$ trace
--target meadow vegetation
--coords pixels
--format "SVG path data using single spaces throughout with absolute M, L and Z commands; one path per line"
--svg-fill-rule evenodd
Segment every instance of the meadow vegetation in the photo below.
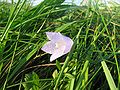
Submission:
M 18 0 L 18 2 L 14 2 L 10 3 L 1 1 L 0 4 L 0 90 L 107 90 L 111 89 L 112 90 L 116 90 L 120 89 L 120 30 L 120 5 L 116 3 L 112 3 L 110 7 L 105 4 L 99 4 L 97 1 L 93 2 L 93 0 L 89 0 L 89 2 L 83 5 L 78 6 L 74 4 L 68 5 L 70 4 L 63 4 L 64 0 L 45 0 L 36 6 L 32 6 L 32 4 L 26 0 Z M 50 62 L 50 55 L 42 51 L 41 48 L 48 39 L 44 33 L 49 31 L 56 32 L 60 32 L 64 35 L 70 37 L 74 41 L 74 45 L 69 53 L 57 59 L 56 61 Z

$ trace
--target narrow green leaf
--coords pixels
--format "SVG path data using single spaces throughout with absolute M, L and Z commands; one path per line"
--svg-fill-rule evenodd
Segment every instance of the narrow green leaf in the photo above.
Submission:
M 67 28 L 74 23 L 76 22 L 74 21 L 63 25 L 55 30 L 57 32 L 61 32 Z
M 1 70 L 3 66 L 3 63 L 1 63 L 0 66 L 0 73 L 1 75 Z
M 107 80 L 110 88 L 112 90 L 117 90 L 116 86 L 112 77 L 112 75 L 111 75 L 109 70 L 105 62 L 106 61 L 102 61 L 101 63 L 105 74 Z
M 74 90 L 75 78 L 74 78 L 70 80 L 70 90 Z
M 77 85 L 75 90 L 78 90 L 84 85 L 87 78 L 86 79 L 86 74 L 88 69 L 89 61 L 87 60 L 84 64 L 82 71 L 79 77 L 78 78 L 77 84 L 75 85 Z
M 73 79 L 76 78 L 72 75 L 68 73 L 64 73 L 66 74 L 64 75 L 70 79 Z
M 57 59 L 56 61 L 56 65 L 59 70 L 61 70 L 61 66 L 59 61 Z

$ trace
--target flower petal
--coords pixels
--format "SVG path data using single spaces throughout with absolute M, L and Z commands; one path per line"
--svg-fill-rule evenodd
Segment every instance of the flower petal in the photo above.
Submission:
M 54 51 L 56 44 L 55 46 L 55 42 L 49 41 L 40 49 L 47 53 L 52 54 Z
M 57 41 L 62 39 L 62 34 L 61 33 L 53 32 L 46 32 L 46 34 L 49 40 Z
M 50 62 L 51 62 L 56 59 L 62 56 L 63 55 L 64 55 L 65 46 L 61 46 L 61 47 L 55 50 L 53 54 L 52 54 L 50 58 Z
M 66 42 L 66 47 L 64 53 L 66 54 L 67 53 L 71 50 L 73 43 L 72 39 L 71 39 L 68 37 L 65 36 L 63 37 L 65 42 Z

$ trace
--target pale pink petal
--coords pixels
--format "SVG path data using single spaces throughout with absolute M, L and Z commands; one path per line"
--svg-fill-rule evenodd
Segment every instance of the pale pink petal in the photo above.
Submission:
M 51 41 L 49 41 L 40 49 L 47 53 L 52 54 L 54 51 L 55 47 L 55 43 Z
M 66 47 L 64 53 L 64 54 L 68 53 L 71 49 L 73 45 L 73 43 L 72 39 L 71 39 L 68 37 L 64 36 L 64 40 L 66 43 Z
M 53 32 L 46 32 L 46 34 L 49 40 L 57 41 L 62 39 L 62 34 L 61 33 Z
M 63 55 L 64 55 L 65 46 L 64 46 L 60 47 L 60 48 L 55 50 L 53 54 L 52 54 L 50 58 L 50 62 L 51 62 L 60 57 Z

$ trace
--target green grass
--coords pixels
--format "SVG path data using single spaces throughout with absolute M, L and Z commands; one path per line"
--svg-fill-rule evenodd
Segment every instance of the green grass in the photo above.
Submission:
M 69 5 L 63 4 L 64 0 L 45 0 L 36 6 L 32 6 L 31 3 L 26 0 L 19 0 L 15 3 L 0 2 L 0 90 L 44 90 L 88 90 L 119 90 L 120 86 L 120 36 L 120 19 L 119 21 L 120 15 L 120 5 L 116 3 L 112 3 L 110 7 L 104 4 L 99 4 L 97 1 L 93 2 L 93 0 L 89 0 L 89 2 L 84 5 L 81 2 L 81 6 L 77 6 L 73 4 Z M 47 40 L 45 33 L 46 31 L 60 32 L 64 35 L 69 36 L 74 41 L 74 45 L 69 53 L 57 59 L 56 61 L 50 62 L 50 55 L 40 50 L 43 45 L 44 45 Z

